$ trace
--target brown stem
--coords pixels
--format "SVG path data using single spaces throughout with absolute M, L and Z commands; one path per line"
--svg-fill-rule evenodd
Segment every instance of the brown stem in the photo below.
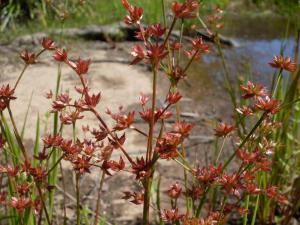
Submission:
M 177 19 L 178 18 L 174 17 L 171 25 L 167 35 L 162 46 L 164 46 L 165 47 L 168 41 L 172 31 L 176 23 Z

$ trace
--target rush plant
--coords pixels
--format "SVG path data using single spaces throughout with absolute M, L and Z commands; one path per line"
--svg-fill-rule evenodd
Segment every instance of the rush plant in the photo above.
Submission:
M 163 24 L 157 23 L 146 27 L 142 22 L 144 12 L 142 8 L 132 5 L 126 0 L 121 0 L 122 4 L 127 13 L 124 22 L 139 29 L 135 36 L 141 41 L 133 48 L 131 65 L 143 62 L 151 66 L 152 74 L 152 96 L 141 94 L 139 98 L 140 111 L 114 112 L 108 109 L 103 113 L 96 108 L 101 101 L 101 92 L 93 93 L 89 87 L 87 80 L 91 60 L 79 58 L 71 61 L 70 53 L 59 47 L 51 38 L 44 38 L 41 42 L 41 50 L 36 53 L 25 51 L 21 53 L 21 58 L 24 62 L 24 68 L 14 84 L 3 84 L 0 88 L 0 125 L 1 129 L 0 146 L 2 153 L 0 170 L 2 183 L 0 195 L 0 202 L 7 214 L 1 219 L 9 224 L 57 224 L 53 210 L 57 176 L 62 161 L 68 161 L 72 166 L 76 181 L 76 218 L 67 218 L 65 212 L 60 212 L 65 216 L 58 224 L 106 224 L 101 215 L 100 197 L 105 178 L 121 172 L 129 172 L 140 187 L 139 191 L 125 190 L 123 198 L 143 209 L 143 225 L 155 224 L 154 213 L 159 217 L 159 224 L 205 225 L 225 224 L 232 219 L 232 215 L 237 215 L 243 224 L 288 224 L 299 208 L 299 181 L 295 180 L 293 184 L 285 174 L 287 167 L 299 168 L 298 142 L 290 140 L 289 130 L 295 131 L 292 136 L 296 139 L 298 132 L 298 122 L 293 120 L 298 117 L 298 81 L 300 74 L 298 66 L 290 57 L 276 56 L 269 65 L 278 70 L 274 79 L 274 85 L 270 89 L 260 84 L 249 81 L 242 83 L 238 94 L 231 80 L 217 32 L 222 26 L 220 19 L 221 10 L 217 9 L 215 14 L 210 17 L 208 27 L 199 14 L 200 3 L 196 0 L 187 0 L 183 2 L 173 2 L 170 8 L 172 15 L 170 22 L 166 17 L 166 4 L 162 0 Z M 219 123 L 215 129 L 215 137 L 224 144 L 216 149 L 215 158 L 207 165 L 195 165 L 186 155 L 187 148 L 185 142 L 195 125 L 182 120 L 180 116 L 180 102 L 182 98 L 178 84 L 188 77 L 189 68 L 194 61 L 201 60 L 202 54 L 208 54 L 213 46 L 208 44 L 200 37 L 195 38 L 189 43 L 182 42 L 183 21 L 197 18 L 211 37 L 221 58 L 224 69 L 226 89 L 230 95 L 234 111 L 234 120 L 230 123 Z M 15 92 L 27 70 L 36 63 L 38 59 L 48 53 L 52 54 L 54 60 L 71 68 L 81 85 L 75 88 L 77 95 L 71 96 L 67 93 L 60 91 L 60 68 L 55 92 L 49 92 L 46 97 L 52 102 L 51 111 L 54 115 L 54 131 L 40 138 L 38 119 L 35 145 L 34 149 L 28 149 L 22 140 L 22 133 L 17 127 L 11 105 L 18 104 Z M 93 217 L 88 217 L 90 209 L 81 206 L 81 195 L 80 180 L 92 170 L 101 171 L 99 186 Z M 176 181 L 166 190 L 154 181 L 158 162 L 164 163 L 168 159 L 181 166 L 183 173 L 183 181 Z M 146 138 L 144 154 L 134 158 L 125 146 L 127 130 L 133 130 Z M 165 89 L 165 105 L 161 107 L 157 104 L 157 83 L 160 76 L 166 76 L 169 81 L 169 87 Z M 79 120 L 83 120 L 86 114 L 94 115 L 94 128 L 83 126 L 81 131 L 85 136 L 75 132 Z M 284 71 L 293 73 L 293 82 L 283 91 L 282 75 Z M 160 194 L 162 190 L 170 199 L 170 205 L 166 208 L 160 204 Z M 142 130 L 134 126 L 137 115 L 146 123 L 148 129 Z M 225 144 L 230 138 L 233 142 L 229 157 L 224 154 Z M 172 37 L 172 33 L 178 22 L 181 27 L 181 33 L 178 39 Z M 73 131 L 73 137 L 64 136 L 62 130 L 69 126 Z M 172 117 L 176 120 L 171 128 L 166 127 L 164 123 Z M 118 160 L 113 160 L 111 155 L 119 151 L 121 155 Z M 295 156 L 293 163 L 281 163 Z M 181 197 L 185 201 L 184 206 L 177 203 Z M 105 112 L 114 123 L 103 118 Z M 152 204 L 152 197 L 156 197 L 156 205 Z M 187 59 L 185 64 L 182 59 L 184 54 Z M 294 171 L 294 175 L 299 177 L 299 171 Z

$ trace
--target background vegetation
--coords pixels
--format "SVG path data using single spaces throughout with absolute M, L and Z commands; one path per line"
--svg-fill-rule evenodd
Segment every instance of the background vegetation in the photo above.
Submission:
M 62 1 L 54 0 L 5 0 L 0 2 L 0 30 L 2 39 L 10 39 L 24 33 L 30 33 L 50 29 L 57 28 L 62 20 L 65 27 L 81 27 L 90 24 L 105 24 L 120 21 L 124 16 L 124 10 L 121 5 L 119 0 L 96 0 L 92 1 L 88 0 L 66 0 Z M 298 0 L 235 0 L 231 1 L 227 0 L 202 0 L 203 4 L 202 10 L 206 11 L 216 5 L 223 8 L 228 6 L 237 7 L 239 12 L 249 13 L 248 7 L 252 13 L 263 12 L 270 9 L 277 14 L 288 16 L 295 16 L 299 15 L 300 4 L 298 4 Z M 132 3 L 147 9 L 144 21 L 150 23 L 161 20 L 161 13 L 160 0 L 131 0 Z

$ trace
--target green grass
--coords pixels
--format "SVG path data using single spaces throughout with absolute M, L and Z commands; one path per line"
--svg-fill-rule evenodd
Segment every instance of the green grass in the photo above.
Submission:
M 66 8 L 69 14 L 68 19 L 64 21 L 64 28 L 77 27 L 84 27 L 93 24 L 99 25 L 112 23 L 115 22 L 120 21 L 124 18 L 125 12 L 120 0 L 96 0 L 92 1 L 88 1 L 84 6 L 75 6 Z M 40 7 L 34 11 L 40 11 L 39 16 L 31 16 L 27 19 L 23 18 L 16 18 L 5 28 L 4 32 L 0 33 L 0 41 L 9 41 L 20 35 L 29 34 L 37 32 L 48 32 L 53 29 L 61 28 L 61 19 L 48 8 Z M 145 9 L 144 21 L 147 23 L 153 23 L 156 21 L 162 21 L 161 0 L 130 0 L 132 4 L 137 5 Z M 292 14 L 298 10 L 300 6 L 299 7 L 295 7 L 289 4 L 282 4 L 285 2 L 291 2 L 284 0 L 243 0 L 246 2 L 255 3 L 260 7 L 266 9 L 268 5 L 280 7 L 280 11 L 284 14 Z M 219 6 L 224 9 L 231 2 L 228 0 L 202 0 L 201 12 L 202 14 L 208 12 L 212 7 Z M 172 0 L 164 0 L 166 5 L 171 4 Z M 247 10 L 243 9 L 244 13 L 249 13 Z M 247 3 L 244 7 L 247 8 Z M 166 14 L 169 14 L 168 10 Z M 3 13 L 4 8 L 2 10 Z

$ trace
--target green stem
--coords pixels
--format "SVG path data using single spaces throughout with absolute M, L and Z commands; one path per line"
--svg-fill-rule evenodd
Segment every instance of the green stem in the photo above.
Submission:
M 100 211 L 101 204 L 100 203 L 101 194 L 104 182 L 105 177 L 105 173 L 103 172 L 102 171 L 102 175 L 101 177 L 99 187 L 98 189 L 97 200 L 95 214 L 95 216 L 94 225 L 97 225 L 98 223 Z
M 273 90 L 272 91 L 272 97 L 275 97 L 277 93 L 278 90 L 277 90 L 281 82 L 282 78 L 282 73 L 283 69 L 280 69 L 280 70 L 277 76 L 277 80 Z
M 247 213 L 246 212 L 243 218 L 243 225 L 247 225 L 248 219 L 248 212 Z M 246 198 L 245 209 L 248 211 L 249 205 L 249 202 L 250 198 L 248 194 Z
M 258 194 L 256 200 L 255 206 L 252 218 L 251 225 L 255 225 L 256 219 L 257 214 L 259 206 L 260 194 Z M 261 175 L 259 178 L 259 188 L 261 185 L 261 181 L 262 183 Z
M 80 187 L 79 183 L 80 179 L 80 174 L 76 174 L 76 217 L 77 215 L 76 224 L 79 225 L 80 225 Z

